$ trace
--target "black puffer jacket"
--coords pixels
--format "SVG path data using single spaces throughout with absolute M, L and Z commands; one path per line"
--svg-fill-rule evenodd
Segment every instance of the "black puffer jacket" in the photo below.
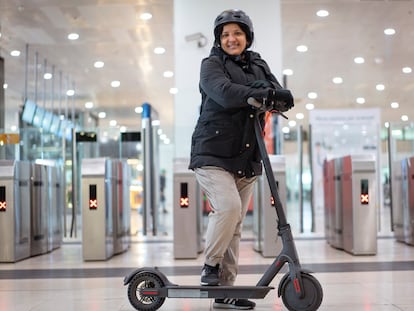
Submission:
M 201 112 L 192 137 L 191 156 L 189 167 L 191 169 L 207 166 L 217 166 L 235 174 L 240 177 L 244 176 L 249 177 L 260 175 L 262 171 L 261 158 L 257 147 L 254 130 L 254 109 L 247 104 L 247 98 L 252 97 L 259 99 L 265 98 L 270 88 L 253 88 L 248 85 L 257 80 L 267 80 L 271 88 L 276 89 L 281 88 L 280 84 L 271 72 L 268 66 L 258 53 L 246 50 L 244 59 L 227 55 L 219 48 L 213 47 L 209 56 L 202 61 L 200 75 L 200 90 L 202 98 Z

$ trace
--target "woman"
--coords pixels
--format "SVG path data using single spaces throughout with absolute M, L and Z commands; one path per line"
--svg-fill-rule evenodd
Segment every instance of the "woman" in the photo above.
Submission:
M 202 61 L 199 85 L 202 99 L 201 112 L 192 137 L 191 156 L 189 168 L 194 170 L 197 180 L 208 199 L 212 208 L 206 233 L 205 254 L 205 262 L 201 276 L 201 285 L 234 285 L 238 269 L 239 245 L 243 223 L 257 177 L 262 171 L 261 159 L 256 143 L 254 128 L 254 109 L 246 103 L 248 98 L 252 97 L 261 101 L 265 98 L 270 102 L 279 104 L 278 110 L 285 111 L 293 107 L 293 99 L 289 91 L 283 90 L 279 83 L 259 54 L 248 50 L 254 39 L 253 25 L 249 17 L 242 10 L 226 10 L 216 18 L 214 26 L 214 45 L 209 56 Z M 214 308 L 251 309 L 255 308 L 255 303 L 246 299 L 215 299 Z M 280 103 L 279 92 L 284 92 L 285 101 Z

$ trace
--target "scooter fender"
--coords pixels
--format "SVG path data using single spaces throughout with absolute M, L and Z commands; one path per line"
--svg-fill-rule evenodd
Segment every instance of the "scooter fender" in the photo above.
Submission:
M 282 278 L 279 284 L 278 291 L 278 297 L 281 297 L 282 293 L 282 289 L 285 287 L 285 283 L 289 280 L 290 276 L 290 274 L 288 271 Z M 303 273 L 301 272 L 312 274 L 310 273 L 314 273 L 313 272 L 307 269 L 302 269 L 301 267 L 300 272 Z
M 145 272 L 146 273 L 151 273 L 156 275 L 163 281 L 165 285 L 173 285 L 161 271 L 159 271 L 157 267 L 144 267 L 135 270 L 128 275 L 124 278 L 124 285 L 125 285 L 129 284 L 133 277 L 137 274 Z

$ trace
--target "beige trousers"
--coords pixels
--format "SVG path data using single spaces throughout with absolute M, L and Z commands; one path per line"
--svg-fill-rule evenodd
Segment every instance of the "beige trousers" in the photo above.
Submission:
M 240 178 L 218 167 L 206 166 L 195 170 L 197 180 L 209 201 L 212 210 L 209 215 L 205 245 L 205 263 L 212 266 L 220 264 L 220 285 L 233 285 L 235 281 L 238 271 L 239 245 L 240 241 L 243 221 L 247 212 L 253 189 L 257 177 L 249 178 Z

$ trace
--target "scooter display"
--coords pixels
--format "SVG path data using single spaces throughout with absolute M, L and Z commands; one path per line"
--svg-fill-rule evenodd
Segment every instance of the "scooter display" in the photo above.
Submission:
M 171 283 L 168 279 L 158 268 L 146 267 L 137 269 L 124 278 L 124 285 L 128 285 L 128 298 L 132 306 L 138 310 L 156 311 L 164 304 L 166 298 L 230 298 L 263 299 L 273 288 L 270 284 L 286 263 L 289 271 L 282 277 L 278 287 L 278 295 L 282 300 L 286 308 L 291 311 L 316 311 L 322 303 L 323 293 L 321 284 L 309 271 L 301 267 L 293 237 L 290 225 L 288 224 L 278 192 L 271 165 L 264 141 L 260 117 L 265 111 L 269 111 L 284 115 L 276 110 L 272 109 L 252 98 L 248 98 L 248 103 L 255 107 L 255 133 L 273 200 L 278 220 L 278 234 L 281 238 L 283 247 L 280 253 L 264 273 L 255 286 L 184 286 Z

